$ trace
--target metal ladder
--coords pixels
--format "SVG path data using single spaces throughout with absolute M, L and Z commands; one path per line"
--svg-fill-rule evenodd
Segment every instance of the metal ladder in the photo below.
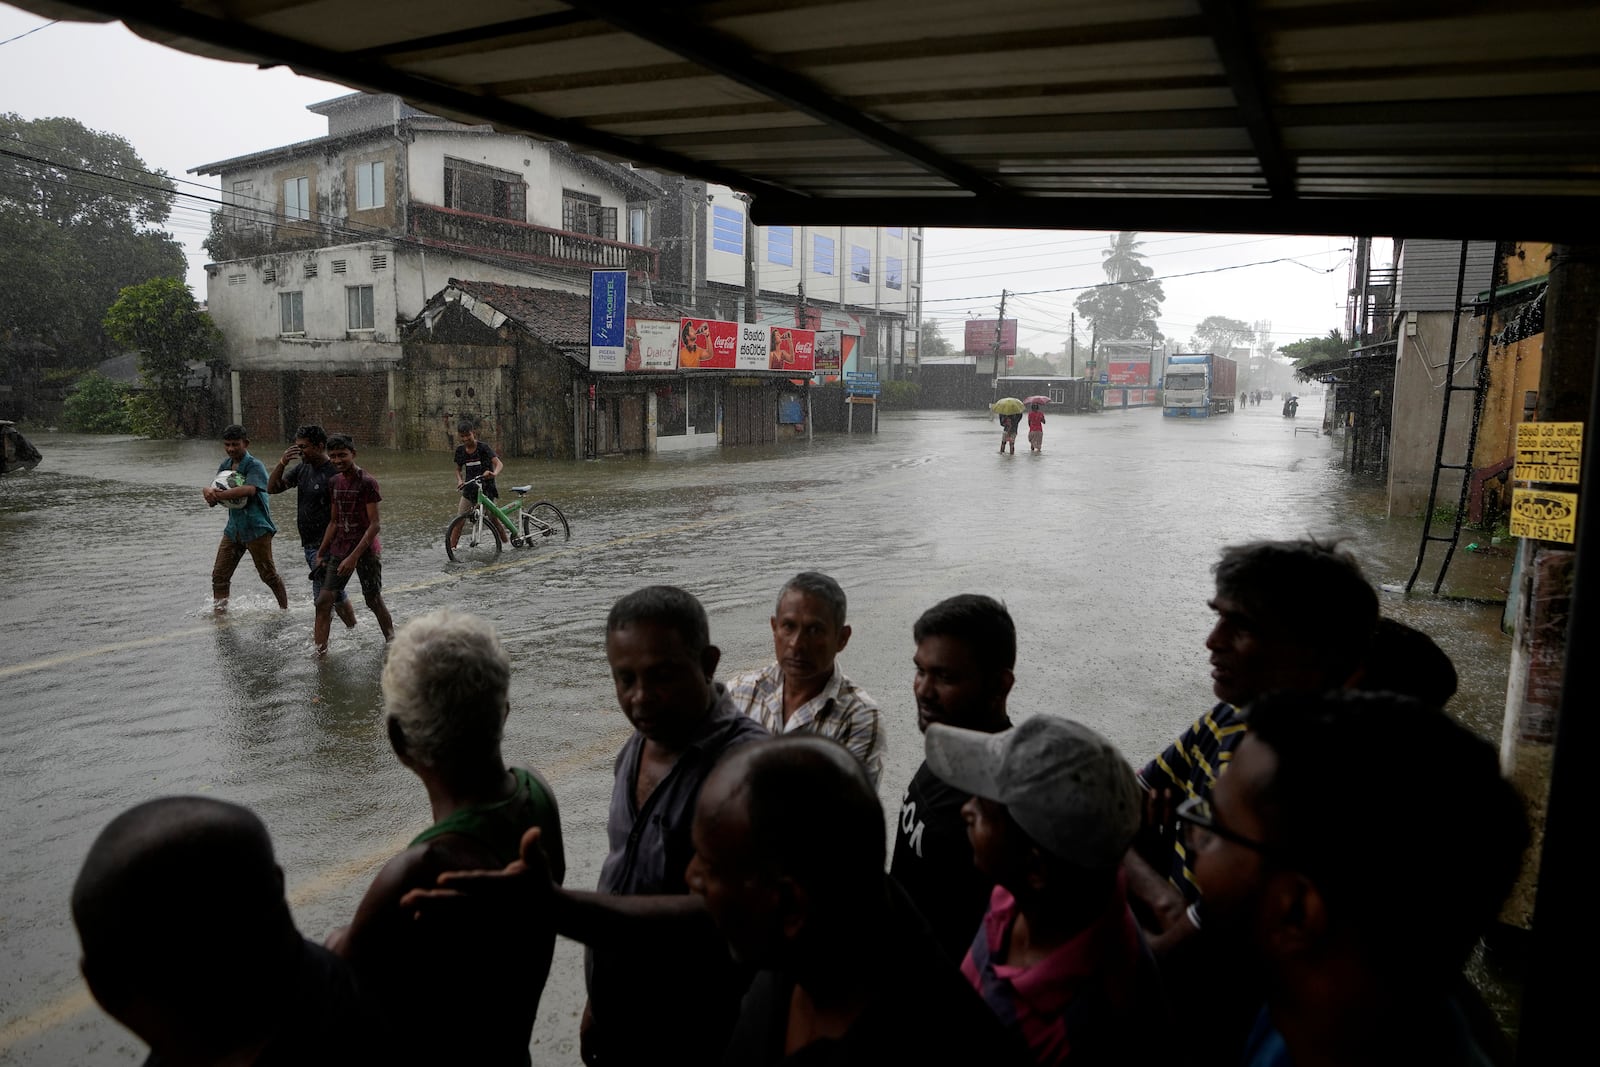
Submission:
M 1454 380 L 1460 320 L 1462 312 L 1469 242 L 1462 240 L 1458 276 L 1436 454 L 1421 539 L 1414 568 L 1404 587 L 1406 594 L 1411 591 L 1421 571 L 1430 542 L 1442 542 L 1448 546 L 1431 590 L 1432 595 L 1438 595 L 1457 546 L 1466 516 L 1471 485 L 1472 459 L 1481 422 L 1485 396 L 1489 382 L 1488 357 L 1499 286 L 1499 267 L 1505 245 L 1498 241 L 1494 248 L 1489 298 L 1478 356 L 1478 370 L 1472 385 L 1456 385 Z M 1464 462 L 1444 463 L 1444 451 L 1453 394 L 1458 392 L 1473 392 L 1473 406 Z M 1450 535 L 1432 533 L 1441 472 L 1447 470 L 1461 471 L 1461 485 Z

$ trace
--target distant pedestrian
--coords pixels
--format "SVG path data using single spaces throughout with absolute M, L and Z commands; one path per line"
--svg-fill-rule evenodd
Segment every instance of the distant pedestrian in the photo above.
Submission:
M 353 573 L 358 576 L 366 604 L 376 619 L 387 641 L 394 636 L 392 619 L 382 597 L 379 504 L 382 498 L 377 480 L 356 465 L 354 440 L 346 434 L 333 434 L 328 441 L 328 458 L 338 473 L 331 486 L 332 500 L 331 518 L 317 555 L 317 565 L 324 568 L 324 588 L 317 601 L 313 640 L 319 653 L 326 651 L 335 595 L 344 589 Z
M 1028 438 L 1031 452 L 1042 453 L 1043 428 L 1046 421 L 1041 404 L 1034 404 L 1028 412 L 1029 427 Z
M 1000 414 L 999 419 L 1002 429 L 1002 439 L 999 451 L 1003 454 L 1007 452 L 1009 446 L 1009 453 L 1014 454 L 1015 448 L 1015 441 L 1021 421 L 1021 412 L 1008 414 Z
M 1245 406 L 1248 402 L 1248 396 L 1247 392 L 1241 392 L 1239 402 L 1241 408 Z
M 261 580 L 272 590 L 281 609 L 288 609 L 287 591 L 282 579 L 276 571 L 272 553 L 272 538 L 276 531 L 267 501 L 268 477 L 264 465 L 248 451 L 249 441 L 245 427 L 233 423 L 223 430 L 223 445 L 227 458 L 219 465 L 217 474 L 233 471 L 239 484 L 223 490 L 208 485 L 201 492 L 208 507 L 223 503 L 229 508 L 228 520 L 215 558 L 212 576 L 214 610 L 219 614 L 226 611 L 230 594 L 232 576 L 245 553 L 249 553 Z M 244 500 L 243 506 L 233 502 Z
M 291 488 L 297 489 L 297 526 L 307 567 L 313 568 L 310 572 L 313 605 L 322 591 L 322 570 L 315 567 L 316 557 L 331 516 L 331 483 L 337 472 L 327 458 L 327 433 L 320 425 L 308 424 L 296 430 L 295 443 L 283 453 L 268 479 L 267 492 L 274 495 Z M 335 598 L 334 611 L 348 628 L 355 625 L 353 608 L 342 590 Z

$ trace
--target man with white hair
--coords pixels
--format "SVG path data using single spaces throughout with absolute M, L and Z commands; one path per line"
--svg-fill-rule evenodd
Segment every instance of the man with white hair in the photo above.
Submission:
M 556 882 L 565 876 L 560 820 L 553 791 L 536 772 L 506 765 L 500 747 L 509 708 L 510 662 L 492 626 L 478 617 L 441 608 L 401 627 L 390 649 L 381 678 L 388 738 L 400 761 L 423 781 L 435 822 L 381 870 L 361 902 L 351 927 L 330 937 L 330 946 L 352 963 L 397 1030 L 406 1034 L 406 1063 L 526 1064 L 532 1027 L 553 954 L 554 930 L 543 915 L 521 914 L 508 930 L 503 913 L 467 908 L 417 923 L 399 902 L 413 888 L 432 887 L 441 872 L 503 867 L 517 859 L 523 832 L 536 826 Z M 430 1025 L 417 1026 L 419 1008 L 425 1010 Z
M 1142 793 L 1132 768 L 1110 742 L 1083 724 L 1049 715 L 1038 715 L 998 734 L 930 723 L 925 738 L 927 766 L 941 780 L 972 795 L 962 810 L 976 866 L 995 882 L 988 910 L 962 965 L 962 972 L 1003 1022 L 1027 1044 L 1034 1064 L 1147 1063 L 1170 1051 L 1157 1037 L 1166 1020 L 1154 961 L 1128 904 L 1121 863 L 1141 824 Z

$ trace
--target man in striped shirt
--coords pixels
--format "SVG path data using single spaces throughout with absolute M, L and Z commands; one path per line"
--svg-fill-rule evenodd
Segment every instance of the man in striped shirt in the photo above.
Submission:
M 852 630 L 846 623 L 846 594 L 829 575 L 809 571 L 797 574 L 782 588 L 771 621 L 776 661 L 766 668 L 737 675 L 727 684 L 728 696 L 738 710 L 762 723 L 775 736 L 787 733 L 814 733 L 837 741 L 861 761 L 876 789 L 881 775 L 885 745 L 878 704 L 844 675 L 835 658 L 847 646 Z
M 1129 887 L 1157 923 L 1151 947 L 1162 956 L 1197 931 L 1199 892 L 1181 834 L 1174 833 L 1170 811 L 1189 797 L 1208 798 L 1218 776 L 1224 772 L 1247 728 L 1242 708 L 1265 693 L 1287 690 L 1317 691 L 1344 687 L 1362 668 L 1378 616 L 1377 597 L 1353 556 L 1335 544 L 1310 540 L 1258 542 L 1226 548 L 1215 567 L 1216 593 L 1209 605 L 1218 617 L 1207 639 L 1214 693 L 1220 700 L 1139 773 L 1150 798 L 1145 849 L 1128 854 Z

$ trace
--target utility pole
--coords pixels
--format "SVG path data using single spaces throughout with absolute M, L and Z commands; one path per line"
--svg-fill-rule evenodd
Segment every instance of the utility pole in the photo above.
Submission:
M 1000 366 L 1000 353 L 1002 345 L 1002 338 L 1005 315 L 1005 309 L 1008 293 L 1003 288 L 999 308 L 999 316 L 997 323 L 993 348 L 994 360 L 994 374 L 995 378 L 994 387 L 997 391 Z
M 744 212 L 745 246 L 744 268 L 745 278 L 744 321 L 748 323 L 757 323 L 755 239 L 755 229 L 750 217 L 750 206 L 752 198 L 746 194 L 736 192 L 735 197 L 743 202 Z
M 1070 376 L 1076 377 L 1075 338 L 1075 312 L 1069 315 L 1069 343 L 1070 361 L 1071 367 Z

